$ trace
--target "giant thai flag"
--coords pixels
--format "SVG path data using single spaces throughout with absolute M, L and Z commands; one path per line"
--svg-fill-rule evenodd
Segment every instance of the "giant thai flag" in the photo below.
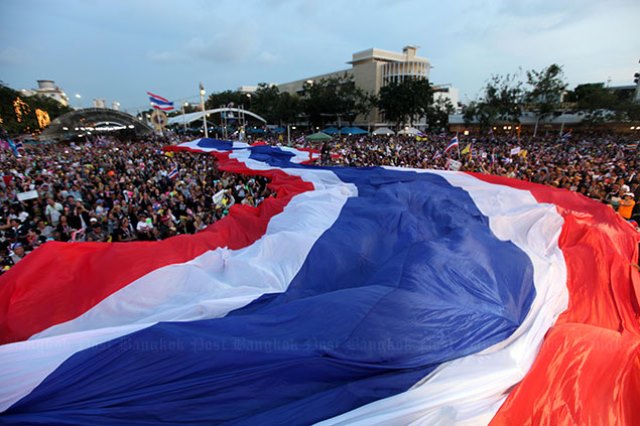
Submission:
M 170 111 L 174 109 L 174 103 L 165 98 L 147 91 L 151 105 L 154 109 L 158 109 L 164 111 Z
M 178 236 L 161 242 L 115 243 L 46 243 L 0 278 L 0 419 L 3 423 L 102 424 L 360 424 L 640 424 L 640 358 L 638 234 L 611 209 L 575 193 L 500 177 L 454 172 L 375 167 L 363 169 L 306 166 L 310 153 L 289 149 L 200 139 L 171 149 L 208 153 L 217 157 L 221 170 L 268 177 L 277 196 L 268 198 L 257 208 L 236 204 L 228 216 L 198 234 Z

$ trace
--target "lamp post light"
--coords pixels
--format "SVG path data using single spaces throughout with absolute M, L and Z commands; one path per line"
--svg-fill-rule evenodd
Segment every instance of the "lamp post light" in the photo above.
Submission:
M 188 102 L 184 102 L 182 105 L 182 109 L 183 121 L 184 131 L 186 135 L 187 130 L 187 126 L 185 114 L 185 109 L 187 106 L 188 108 L 190 104 Z
M 77 93 L 73 96 L 77 99 L 78 103 L 78 109 L 81 109 L 82 107 L 82 100 L 81 102 L 82 96 L 79 94 Z
M 206 114 L 204 101 L 204 97 L 206 93 L 206 92 L 201 82 L 200 85 L 200 92 L 199 90 L 200 95 L 201 107 L 203 114 L 203 118 L 204 132 L 205 138 L 208 138 L 208 131 L 207 127 Z

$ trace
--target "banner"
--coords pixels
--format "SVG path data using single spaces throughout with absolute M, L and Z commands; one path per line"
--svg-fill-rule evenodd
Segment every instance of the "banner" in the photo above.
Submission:
M 17 199 L 20 201 L 25 201 L 38 198 L 38 193 L 35 189 L 30 191 L 22 192 L 17 194 Z
M 451 159 L 448 159 L 446 163 L 446 166 L 447 170 L 455 171 L 459 171 L 462 166 L 462 163 L 459 161 Z

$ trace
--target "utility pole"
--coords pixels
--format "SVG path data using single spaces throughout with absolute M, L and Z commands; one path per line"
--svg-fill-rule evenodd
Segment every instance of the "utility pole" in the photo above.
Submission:
M 640 103 L 640 72 L 639 74 L 638 72 L 634 74 L 634 83 L 636 83 L 636 86 L 633 101 L 636 103 Z M 640 64 L 640 59 L 639 62 Z

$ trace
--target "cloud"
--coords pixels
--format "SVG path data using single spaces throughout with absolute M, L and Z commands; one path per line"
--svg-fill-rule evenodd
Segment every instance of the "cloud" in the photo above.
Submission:
M 150 51 L 146 54 L 146 58 L 152 62 L 163 63 L 187 62 L 196 60 L 219 63 L 241 63 L 245 62 L 255 54 L 257 43 L 249 34 L 234 32 L 220 35 L 216 35 L 208 39 L 199 36 L 190 39 L 180 47 L 173 50 Z M 256 59 L 260 62 L 266 64 L 274 63 L 277 59 L 275 55 L 265 51 L 260 53 Z
M 229 63 L 238 62 L 242 62 L 248 59 L 256 48 L 256 42 L 253 37 L 246 33 L 229 33 L 215 36 L 210 40 L 206 41 L 199 37 L 192 38 L 186 45 L 186 50 L 193 58 L 207 61 Z

